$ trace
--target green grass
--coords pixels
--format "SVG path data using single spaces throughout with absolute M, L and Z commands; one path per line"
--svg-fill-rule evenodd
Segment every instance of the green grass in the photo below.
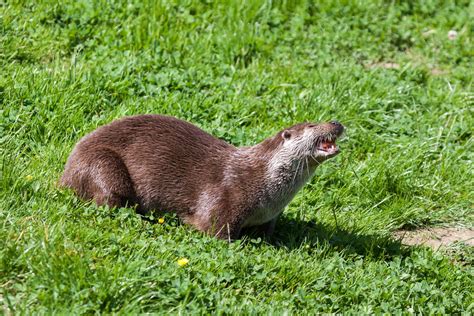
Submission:
M 456 256 L 422 247 L 404 247 L 390 236 L 397 229 L 440 225 L 474 227 L 474 173 L 473 35 L 474 3 L 469 1 L 291 1 L 178 2 L 81 0 L 77 1 L 0 1 L 0 313 L 16 313 L 177 313 L 312 313 L 316 312 L 375 313 L 474 313 L 473 247 L 459 247 Z M 72 146 L 86 133 L 118 117 L 141 113 L 162 113 L 188 120 L 235 145 L 252 145 L 286 126 L 303 121 L 340 120 L 348 127 L 340 155 L 319 168 L 314 179 L 300 192 L 279 220 L 274 240 L 266 243 L 255 236 L 229 244 L 204 235 L 168 216 L 163 225 L 139 217 L 130 209 L 111 210 L 78 200 L 71 192 L 60 190 L 55 186 Z M 176 262 L 181 257 L 189 258 L 189 265 L 180 268 Z M 455 40 L 447 39 L 450 29 L 459 32 Z M 383 65 L 388 62 L 399 65 L 391 70 Z

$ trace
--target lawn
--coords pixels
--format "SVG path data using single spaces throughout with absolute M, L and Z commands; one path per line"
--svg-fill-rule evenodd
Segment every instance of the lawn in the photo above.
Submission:
M 474 228 L 474 123 L 473 60 L 474 1 L 157 1 L 47 0 L 43 1 L 0 1 L 0 314 L 182 313 L 212 314 L 404 313 L 474 313 L 474 248 L 460 243 L 446 250 L 403 245 L 393 235 L 397 230 L 439 226 Z M 170 214 L 161 224 L 156 218 L 142 218 L 129 208 L 110 209 L 77 199 L 72 192 L 56 187 L 71 148 L 86 133 L 121 116 L 157 112 L 188 120 L 216 136 L 239 146 L 254 144 L 296 122 L 339 120 L 346 126 L 346 136 L 339 143 L 342 153 L 318 168 L 312 181 L 303 188 L 279 219 L 274 238 L 268 241 L 252 235 L 230 244 L 195 231 Z

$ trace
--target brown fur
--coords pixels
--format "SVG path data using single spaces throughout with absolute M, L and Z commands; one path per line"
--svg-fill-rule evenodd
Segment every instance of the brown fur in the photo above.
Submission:
M 199 229 L 226 239 L 238 238 L 242 227 L 257 222 L 266 220 L 264 214 L 246 224 L 256 211 L 272 209 L 273 203 L 278 210 L 270 221 L 260 224 L 261 228 L 269 234 L 273 231 L 276 218 L 298 188 L 292 190 L 291 178 L 295 178 L 285 167 L 275 169 L 278 181 L 269 179 L 269 163 L 286 139 L 302 133 L 304 129 L 315 125 L 307 123 L 297 125 L 285 130 L 255 146 L 237 148 L 210 135 L 192 124 L 172 117 L 157 115 L 141 115 L 121 119 L 99 128 L 85 137 L 76 145 L 67 162 L 61 181 L 62 186 L 74 189 L 79 196 L 85 199 L 93 199 L 98 205 L 105 204 L 114 207 L 136 204 L 141 211 L 160 210 L 176 212 L 183 220 Z M 327 123 L 314 128 L 323 136 L 331 135 L 337 137 L 342 133 L 342 125 Z M 314 167 L 325 159 L 313 159 L 310 163 Z M 279 182 L 283 182 L 286 186 L 284 191 L 279 189 Z M 291 194 L 286 193 L 290 188 Z

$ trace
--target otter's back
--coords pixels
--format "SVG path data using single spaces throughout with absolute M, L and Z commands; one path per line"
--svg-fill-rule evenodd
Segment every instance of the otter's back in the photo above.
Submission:
M 126 167 L 134 188 L 137 202 L 145 209 L 159 209 L 178 212 L 190 212 L 198 193 L 202 180 L 206 178 L 206 184 L 219 184 L 222 179 L 226 157 L 236 148 L 216 138 L 190 123 L 171 117 L 159 115 L 142 115 L 123 118 L 101 127 L 83 138 L 78 144 L 70 158 L 82 160 L 92 152 L 104 147 L 114 151 L 122 160 Z

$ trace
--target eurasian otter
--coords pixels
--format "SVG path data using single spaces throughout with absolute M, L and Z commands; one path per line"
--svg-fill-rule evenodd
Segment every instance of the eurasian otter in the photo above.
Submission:
M 316 167 L 324 161 L 338 154 L 339 150 L 334 141 L 344 132 L 344 127 L 337 121 L 322 124 L 302 123 L 285 129 L 256 145 L 238 148 L 207 133 L 194 125 L 173 117 L 158 115 L 141 115 L 123 118 L 101 127 L 81 139 L 75 147 L 67 161 L 61 184 L 75 190 L 80 197 L 113 207 L 136 205 L 140 211 L 163 210 L 176 212 L 181 219 L 199 229 L 224 239 L 237 239 L 243 227 L 256 226 L 269 236 L 273 232 L 277 218 L 298 191 L 312 176 Z

